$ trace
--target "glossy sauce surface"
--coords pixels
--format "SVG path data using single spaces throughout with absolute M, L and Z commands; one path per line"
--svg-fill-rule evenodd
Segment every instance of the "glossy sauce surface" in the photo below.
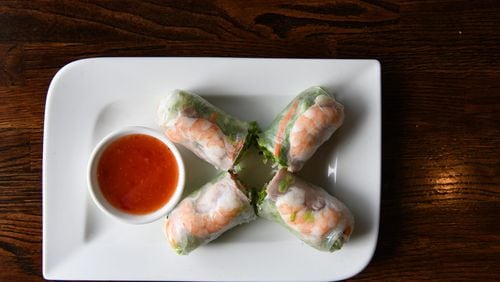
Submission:
M 97 166 L 97 177 L 100 189 L 108 202 L 116 208 L 132 214 L 145 214 L 153 212 L 162 207 L 174 194 L 178 181 L 179 175 L 178 166 L 174 155 L 166 145 L 156 138 L 142 134 L 132 134 L 120 138 L 111 143 L 102 154 Z

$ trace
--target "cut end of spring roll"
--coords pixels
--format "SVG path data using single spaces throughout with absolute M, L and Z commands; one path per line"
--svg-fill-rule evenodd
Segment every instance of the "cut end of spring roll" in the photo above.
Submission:
M 333 95 L 329 94 L 326 90 L 318 86 L 314 86 L 303 91 L 277 116 L 268 129 L 259 135 L 258 142 L 258 146 L 263 153 L 265 159 L 281 167 L 287 167 L 289 171 L 294 172 L 299 171 L 307 161 L 325 141 L 329 139 L 336 130 L 342 125 L 344 118 L 344 107 L 334 99 Z
M 157 121 L 164 133 L 171 141 L 182 145 L 191 151 L 196 155 L 214 166 L 218 169 L 227 171 L 232 169 L 251 142 L 256 132 L 257 127 L 255 122 L 245 122 L 229 115 L 211 104 L 201 97 L 193 93 L 181 90 L 176 90 L 160 101 L 157 112 Z
M 223 173 L 216 178 L 203 186 L 181 201 L 165 220 L 164 227 L 164 232 L 168 242 L 175 251 L 179 254 L 186 255 L 198 247 L 215 239 L 228 230 L 240 224 L 246 223 L 255 219 L 256 215 L 253 207 L 251 203 L 250 195 L 243 186 L 236 178 L 236 176 L 230 173 Z
M 354 219 L 350 211 L 344 204 L 321 188 L 312 184 L 308 183 L 285 169 L 280 169 L 273 178 L 263 190 L 259 192 L 257 205 L 258 215 L 276 222 L 288 229 L 291 233 L 309 245 L 319 250 L 324 251 L 332 252 L 341 248 L 344 243 L 348 241 L 354 227 Z

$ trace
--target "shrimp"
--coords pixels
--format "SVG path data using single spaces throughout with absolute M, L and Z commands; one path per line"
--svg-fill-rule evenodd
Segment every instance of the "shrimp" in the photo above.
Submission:
M 290 135 L 289 170 L 293 172 L 301 169 L 306 160 L 310 158 L 322 143 L 324 143 L 343 122 L 343 106 L 330 97 L 325 95 L 316 96 L 315 104 L 298 117 L 293 126 Z
M 340 248 L 349 238 L 353 230 L 354 224 L 354 219 L 350 211 L 345 205 L 322 188 L 307 182 L 295 175 L 291 173 L 285 168 L 281 168 L 267 185 L 266 190 L 265 198 L 258 203 L 259 216 L 272 220 L 281 224 L 291 231 L 296 236 L 303 241 L 313 247 L 325 251 L 333 251 Z
M 245 122 L 238 119 L 227 114 L 196 94 L 181 90 L 177 90 L 160 100 L 158 106 L 157 111 L 156 122 L 160 126 L 167 137 L 172 141 L 182 145 L 191 151 L 200 158 L 208 162 L 220 170 L 230 170 L 236 161 L 250 139 L 248 138 L 254 127 L 253 123 Z
M 235 147 L 231 144 L 218 126 L 214 123 L 208 120 L 200 118 L 193 118 L 185 116 L 180 116 L 175 121 L 173 125 L 166 127 L 165 134 L 171 141 L 182 144 L 201 158 L 206 160 L 218 168 L 226 170 L 232 167 L 234 152 L 236 151 Z
M 193 216 L 193 209 L 191 201 L 182 201 L 179 205 L 177 210 L 172 213 L 165 221 L 164 226 L 164 233 L 167 239 L 172 246 L 177 247 L 182 241 L 187 230 L 190 234 L 196 234 L 200 237 L 204 235 L 202 225 L 200 219 Z
M 229 176 L 213 184 L 208 188 L 201 191 L 197 196 L 185 198 L 172 213 L 166 221 L 164 226 L 166 237 L 172 246 L 177 246 L 178 244 L 186 234 L 200 238 L 211 238 L 215 237 L 226 229 L 231 227 L 232 222 L 243 212 L 242 206 L 249 205 L 249 202 L 245 195 L 234 186 L 234 182 Z
M 329 205 L 325 205 L 319 209 L 315 209 L 305 205 L 305 195 L 304 191 L 295 188 L 291 188 L 288 193 L 283 196 L 283 198 L 277 201 L 276 205 L 282 219 L 288 226 L 297 231 L 309 240 L 313 242 L 319 242 L 338 225 L 341 215 L 338 211 Z

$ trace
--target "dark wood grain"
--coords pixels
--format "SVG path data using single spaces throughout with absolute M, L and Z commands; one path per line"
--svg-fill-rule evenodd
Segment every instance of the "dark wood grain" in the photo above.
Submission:
M 59 68 L 75 59 L 100 56 L 215 56 L 337 58 L 376 58 L 381 61 L 383 73 L 383 136 L 382 203 L 379 241 L 375 255 L 369 266 L 352 280 L 498 280 L 500 276 L 500 8 L 497 1 L 391 1 L 385 0 L 343 1 L 149 1 L 0 1 L 0 281 L 41 280 L 42 207 L 41 168 L 44 103 L 49 82 Z

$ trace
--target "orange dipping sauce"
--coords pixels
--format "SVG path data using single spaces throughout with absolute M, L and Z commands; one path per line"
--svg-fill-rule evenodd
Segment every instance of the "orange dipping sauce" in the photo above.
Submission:
M 156 138 L 142 134 L 133 134 L 119 138 L 111 143 L 103 152 L 99 160 L 97 168 L 97 179 L 103 195 L 112 206 L 127 213 L 141 215 L 150 213 L 159 209 L 168 202 L 174 193 L 178 182 L 179 174 L 179 169 L 174 155 L 166 145 Z

